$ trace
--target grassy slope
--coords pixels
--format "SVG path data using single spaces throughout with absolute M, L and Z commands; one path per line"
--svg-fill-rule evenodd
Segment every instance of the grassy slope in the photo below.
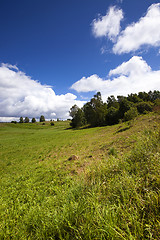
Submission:
M 159 158 L 159 128 L 160 118 L 158 115 L 150 114 L 139 117 L 136 121 L 129 124 L 124 123 L 112 126 L 79 130 L 66 129 L 69 127 L 69 122 L 56 122 L 55 126 L 35 124 L 0 124 L 0 184 L 1 188 L 0 203 L 0 239 L 159 239 L 160 225 L 159 192 L 160 182 L 159 171 L 160 167 Z M 68 161 L 68 158 L 73 154 L 77 156 L 77 159 Z

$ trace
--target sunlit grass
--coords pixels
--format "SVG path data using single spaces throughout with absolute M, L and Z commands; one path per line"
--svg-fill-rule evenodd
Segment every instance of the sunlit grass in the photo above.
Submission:
M 129 127 L 124 123 L 109 127 L 93 128 L 77 130 L 69 129 L 69 122 L 55 122 L 55 126 L 51 126 L 47 122 L 44 126 L 39 123 L 35 124 L 0 124 L 0 185 L 1 189 L 0 200 L 0 239 L 105 239 L 160 239 L 160 210 L 159 206 L 160 190 L 160 138 L 158 125 L 160 121 L 159 116 L 152 114 L 138 117 Z M 78 157 L 74 160 L 69 160 L 69 157 L 74 154 Z

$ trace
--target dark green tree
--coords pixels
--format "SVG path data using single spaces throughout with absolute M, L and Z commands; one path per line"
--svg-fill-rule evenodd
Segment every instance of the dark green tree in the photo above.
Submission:
M 93 127 L 97 126 L 101 126 L 105 124 L 105 117 L 107 110 L 107 104 L 102 102 L 101 94 L 100 92 L 96 92 L 98 93 L 88 102 L 84 105 L 83 109 L 85 116 L 86 119 L 88 124 L 89 124 Z
M 106 124 L 109 125 L 117 124 L 119 120 L 119 110 L 116 108 L 112 106 L 107 110 L 106 119 Z
M 144 92 L 139 92 L 138 95 L 138 97 L 144 101 L 145 102 L 146 101 L 150 101 L 150 97 L 148 93 Z
M 160 92 L 155 90 L 153 92 L 151 91 L 148 92 L 149 97 L 149 101 L 150 101 L 154 102 L 156 99 L 160 99 Z
M 35 123 L 36 121 L 36 119 L 34 118 L 32 118 L 32 123 Z
M 86 124 L 86 120 L 85 118 L 84 111 L 81 109 L 76 105 L 72 106 L 69 113 L 72 118 L 70 125 L 74 128 L 77 128 L 82 126 Z
M 144 114 L 144 113 L 152 111 L 153 105 L 151 102 L 141 102 L 137 104 L 137 109 L 140 114 Z
M 86 121 L 84 113 L 82 109 L 78 108 L 78 109 L 76 113 L 72 119 L 71 124 L 70 125 L 74 128 L 78 128 L 85 125 L 86 123 Z
M 137 94 L 132 94 L 132 93 L 128 95 L 127 100 L 134 103 L 137 103 L 142 101 L 143 100 L 139 97 L 138 96 Z
M 42 114 L 40 117 L 40 122 L 45 122 L 45 118 Z
M 23 123 L 24 121 L 23 122 L 23 117 L 20 117 L 19 123 Z
M 134 103 L 131 102 L 127 100 L 127 98 L 123 96 L 118 96 L 117 99 L 118 97 L 119 107 L 119 118 L 122 119 L 123 119 L 125 112 L 127 112 L 133 105 L 134 107 Z
M 29 123 L 29 118 L 27 117 L 25 117 L 24 123 Z
M 107 108 L 113 107 L 118 109 L 119 107 L 119 103 L 118 102 L 112 94 L 111 96 L 107 98 Z

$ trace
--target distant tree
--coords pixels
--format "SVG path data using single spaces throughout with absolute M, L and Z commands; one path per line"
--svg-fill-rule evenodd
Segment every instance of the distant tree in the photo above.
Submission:
M 24 121 L 23 122 L 23 117 L 20 117 L 19 123 L 23 123 Z
M 55 125 L 53 121 L 51 121 L 50 124 L 52 126 L 54 126 Z
M 16 124 L 18 122 L 16 121 L 12 121 L 10 122 Z
M 27 117 L 25 117 L 24 123 L 29 123 L 29 118 Z
M 34 118 L 32 118 L 32 123 L 35 123 L 36 121 L 36 119 Z
M 40 117 L 40 122 L 45 122 L 45 118 L 42 114 Z

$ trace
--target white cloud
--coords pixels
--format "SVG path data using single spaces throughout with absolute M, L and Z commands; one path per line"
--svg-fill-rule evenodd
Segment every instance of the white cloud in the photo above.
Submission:
M 116 43 L 113 48 L 113 52 L 116 54 L 128 53 L 132 51 L 136 51 L 137 50 L 144 45 L 148 45 L 156 47 L 156 46 L 160 46 L 160 3 L 156 3 L 158 4 L 153 4 L 149 7 L 145 16 L 139 19 L 139 21 L 135 23 L 130 24 L 124 31 L 122 31 L 118 38 Z
M 83 92 L 98 91 L 96 90 L 100 87 L 101 88 L 104 83 L 104 81 L 99 77 L 97 77 L 99 76 L 95 74 L 88 77 L 89 78 L 84 77 L 72 85 L 71 88 L 72 89 L 76 90 L 78 92 Z
M 160 71 L 152 71 L 151 67 L 141 58 L 143 57 L 135 56 L 128 61 L 123 63 L 116 68 L 117 69 L 110 70 L 109 75 L 109 79 L 105 80 L 96 75 L 93 75 L 87 78 L 85 76 L 70 87 L 78 92 L 89 92 L 93 91 L 95 92 L 100 91 L 102 95 L 102 97 L 104 101 L 106 100 L 108 96 L 113 95 L 115 96 L 120 95 L 126 95 L 132 93 L 137 93 L 141 91 L 160 90 Z
M 110 8 L 105 16 L 101 16 L 97 19 L 94 19 L 92 23 L 92 30 L 95 37 L 101 37 L 106 36 L 104 37 L 109 37 L 110 40 L 114 41 L 116 36 L 119 34 L 120 28 L 120 22 L 123 18 L 123 14 L 122 10 L 117 8 L 114 6 L 112 7 L 110 7 Z
M 124 62 L 119 66 L 115 69 L 111 70 L 110 69 L 109 76 L 116 75 L 121 75 L 132 76 L 138 75 L 138 76 L 143 74 L 143 75 L 151 71 L 151 67 L 141 58 L 143 57 L 133 56 L 129 61 L 125 62 Z
M 23 72 L 19 71 L 18 67 L 7 64 L 2 64 L 0 67 L 0 117 L 18 117 L 22 116 L 33 117 L 39 117 L 42 113 L 47 118 L 60 118 L 65 119 L 69 117 L 68 113 L 70 108 L 75 104 L 79 105 L 81 107 L 84 103 L 76 100 L 76 96 L 70 93 L 60 95 L 56 95 L 51 86 L 43 85 L 37 81 L 33 80 Z

